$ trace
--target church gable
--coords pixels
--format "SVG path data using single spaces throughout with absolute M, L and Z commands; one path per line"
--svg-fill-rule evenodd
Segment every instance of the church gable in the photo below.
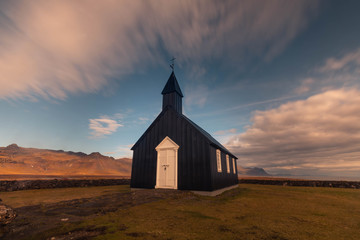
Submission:
M 173 119 L 169 119 L 169 114 L 173 115 L 174 116 L 174 114 L 180 117 L 176 111 L 169 106 L 163 110 L 151 124 L 148 128 L 133 146 L 130 150 L 134 150 L 137 148 L 141 141 L 143 141 L 146 137 L 146 136 L 152 132 L 156 132 L 152 134 L 161 135 L 162 139 L 169 134 L 164 127 L 165 123 L 168 122 L 167 125 L 171 124 L 170 123 L 170 122 L 174 123 L 174 118 Z
M 130 150 L 134 150 L 139 146 L 140 142 L 144 140 L 148 134 L 152 134 L 159 135 L 162 141 L 165 136 L 169 136 L 171 139 L 180 138 L 181 136 L 186 134 L 184 130 L 186 128 L 190 128 L 192 132 L 196 132 L 197 137 L 202 139 L 208 143 L 208 144 L 213 143 L 207 139 L 209 138 L 202 132 L 206 132 L 204 130 L 200 131 L 201 128 L 187 118 L 183 115 L 174 110 L 170 105 L 164 109 L 152 123 L 139 139 L 133 146 Z M 150 141 L 160 141 L 157 139 L 153 139 Z

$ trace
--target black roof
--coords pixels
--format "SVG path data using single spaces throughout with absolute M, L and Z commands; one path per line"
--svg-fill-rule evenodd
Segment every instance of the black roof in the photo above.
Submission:
M 183 96 L 183 95 L 181 91 L 180 87 L 175 76 L 174 71 L 173 71 L 170 76 L 164 88 L 161 93 L 164 94 L 172 93 L 173 92 L 177 92 L 182 98 Z
M 173 111 L 177 114 L 184 120 L 187 122 L 202 134 L 210 143 L 212 145 L 220 149 L 224 152 L 228 154 L 237 159 L 238 158 L 234 155 L 221 144 L 214 138 L 208 133 L 203 129 L 188 118 L 184 115 L 175 111 L 173 107 L 172 106 L 168 106 L 163 109 L 163 110 L 148 128 L 144 133 L 133 146 L 131 149 L 131 150 L 135 150 L 134 149 L 145 136 L 147 133 L 155 124 L 164 114 L 167 110 Z
M 224 152 L 229 154 L 237 159 L 237 157 L 235 156 L 220 143 L 208 133 L 203 129 L 199 126 L 184 115 L 182 113 L 182 117 L 186 120 L 199 131 L 209 140 L 211 144 L 219 148 Z

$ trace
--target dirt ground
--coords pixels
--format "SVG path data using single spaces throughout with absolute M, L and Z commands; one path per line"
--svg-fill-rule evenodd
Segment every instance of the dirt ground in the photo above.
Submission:
M 5 226 L 0 226 L 0 239 L 8 240 L 19 239 L 28 239 L 40 233 L 60 226 L 66 222 L 81 222 L 82 220 L 112 212 L 122 208 L 126 208 L 167 198 L 191 198 L 195 197 L 191 192 L 185 191 L 168 190 L 162 189 L 145 190 L 121 193 L 115 193 L 103 195 L 98 197 L 78 199 L 48 204 L 45 204 L 16 208 L 17 218 L 12 222 Z M 69 239 L 89 239 L 103 233 L 106 229 L 94 227 L 86 227 L 77 229 L 64 235 L 51 237 L 50 240 Z

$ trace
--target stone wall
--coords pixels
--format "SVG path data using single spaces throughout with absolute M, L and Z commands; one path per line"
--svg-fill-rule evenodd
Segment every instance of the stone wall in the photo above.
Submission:
M 0 181 L 0 191 L 14 191 L 23 190 L 36 189 L 57 188 L 80 187 L 99 186 L 122 185 L 130 185 L 130 179 L 103 179 L 81 180 L 62 180 L 54 179 L 52 180 L 24 180 L 4 181 Z
M 54 179 L 52 180 L 24 180 L 4 181 L 0 181 L 0 192 L 9 191 L 13 191 L 35 189 L 57 188 L 78 187 L 102 186 L 121 185 L 130 185 L 130 179 L 102 179 L 82 180 L 62 180 Z M 275 179 L 277 180 L 267 179 L 239 179 L 239 184 L 257 184 L 270 185 L 293 186 L 323 187 L 347 188 L 360 189 L 360 182 L 350 181 L 331 181 L 309 180 L 288 180 L 290 179 L 283 180 Z
M 360 189 L 360 182 L 350 181 L 332 181 L 310 180 L 291 180 L 287 179 L 285 180 L 281 180 L 275 179 L 277 180 L 267 179 L 239 179 L 239 183 L 248 184 L 255 184 L 272 185 L 293 186 L 317 187 L 326 187 L 345 188 L 349 188 Z

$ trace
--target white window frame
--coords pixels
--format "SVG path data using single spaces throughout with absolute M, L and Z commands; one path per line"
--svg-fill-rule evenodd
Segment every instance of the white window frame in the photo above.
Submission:
M 217 170 L 218 172 L 222 172 L 221 161 L 221 151 L 218 149 L 216 149 L 216 153 L 217 165 Z
M 233 166 L 233 173 L 236 174 L 236 169 L 235 160 L 236 159 L 232 158 Z
M 230 173 L 230 169 L 229 158 L 228 154 L 226 154 L 226 161 L 227 173 Z

